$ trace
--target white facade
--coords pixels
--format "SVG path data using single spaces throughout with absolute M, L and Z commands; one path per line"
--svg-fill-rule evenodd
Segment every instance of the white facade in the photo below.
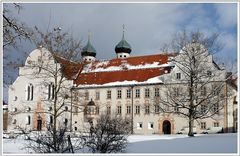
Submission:
M 46 131 L 46 125 L 50 123 L 50 120 L 53 107 L 52 104 L 54 99 L 53 92 L 51 88 L 54 81 L 54 77 L 47 72 L 43 68 L 48 67 L 50 71 L 52 68 L 59 69 L 60 65 L 54 61 L 53 57 L 47 50 L 43 48 L 42 50 L 37 49 L 30 53 L 25 63 L 25 66 L 19 68 L 19 75 L 13 84 L 9 88 L 9 96 L 8 100 L 9 106 L 9 117 L 11 121 L 8 130 L 11 131 L 15 129 L 22 129 L 26 131 L 37 130 L 37 120 L 40 119 L 42 123 L 41 129 Z M 58 125 L 62 124 L 65 118 L 69 119 L 71 114 L 67 112 L 62 114 L 63 115 L 59 118 Z M 41 70 L 38 65 L 35 69 L 34 64 L 43 59 L 44 64 Z M 73 85 L 72 81 L 64 81 L 64 86 L 70 86 L 68 90 L 67 92 L 69 93 L 69 89 Z M 70 99 L 65 101 L 67 107 L 69 107 Z M 37 73 L 41 72 L 41 74 Z
M 155 112 L 155 108 L 153 104 L 156 98 L 165 98 L 164 95 L 166 88 L 169 84 L 175 85 L 176 84 L 182 83 L 181 79 L 184 79 L 183 75 L 177 66 L 168 74 L 163 74 L 160 78 L 158 82 L 144 83 L 140 83 L 109 85 L 96 85 L 76 86 L 73 84 L 73 80 L 66 80 L 63 84 L 67 88 L 62 89 L 62 93 L 68 95 L 64 102 L 63 112 L 65 108 L 66 110 L 61 116 L 58 121 L 58 125 L 62 125 L 67 120 L 67 126 L 74 131 L 79 131 L 84 130 L 88 123 L 84 116 L 84 109 L 88 102 L 92 99 L 99 110 L 99 114 L 107 112 L 113 115 L 117 114 L 131 119 L 133 115 L 133 128 L 135 134 L 164 134 L 163 129 L 164 123 L 169 122 L 171 134 L 175 134 L 183 128 L 188 126 L 188 120 L 174 113 Z M 52 104 L 54 99 L 51 87 L 54 81 L 53 77 L 45 75 L 38 76 L 38 73 L 44 72 L 43 69 L 35 68 L 29 68 L 30 65 L 42 59 L 45 64 L 47 63 L 47 67 L 60 68 L 60 63 L 59 65 L 45 48 L 35 50 L 30 54 L 25 63 L 25 66 L 19 69 L 19 75 L 15 82 L 9 87 L 9 111 L 11 115 L 11 121 L 7 131 L 10 131 L 21 128 L 27 131 L 36 130 L 38 129 L 38 120 L 42 120 L 41 122 L 46 123 L 45 125 L 50 122 L 50 114 L 52 110 Z M 208 118 L 195 121 L 194 125 L 197 129 L 197 133 L 201 133 L 204 129 L 216 126 L 222 127 L 224 128 L 233 127 L 233 120 L 232 116 L 233 112 L 233 96 L 237 94 L 236 90 L 224 83 L 233 93 L 233 95 L 227 98 L 225 107 L 216 115 L 211 118 Z M 207 72 L 209 71 L 213 74 L 220 75 L 212 81 L 220 81 L 224 82 L 226 71 L 217 68 L 217 67 L 213 62 L 212 56 L 205 53 L 207 62 L 204 64 L 208 66 Z M 178 56 L 172 59 L 182 59 L 180 54 Z M 46 130 L 46 126 L 42 126 L 40 130 Z M 62 104 L 61 98 L 58 103 Z M 72 105 L 72 114 L 70 111 Z M 60 73 L 58 77 L 62 77 Z M 184 86 L 181 91 L 184 91 Z M 96 117 L 99 115 L 96 112 Z

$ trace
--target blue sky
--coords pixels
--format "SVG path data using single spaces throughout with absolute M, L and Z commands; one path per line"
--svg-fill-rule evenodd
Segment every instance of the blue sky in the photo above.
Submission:
M 58 4 L 24 3 L 20 14 L 15 14 L 16 18 L 22 21 L 29 27 L 36 26 L 45 31 L 50 20 L 50 29 L 60 26 L 63 30 L 68 31 L 77 39 L 82 41 L 83 46 L 86 44 L 88 31 L 89 30 L 93 33 L 91 41 L 97 52 L 97 59 L 109 59 L 115 57 L 114 46 L 120 41 L 122 34 L 122 25 L 125 24 L 126 32 L 125 37 L 132 47 L 132 51 L 131 55 L 146 55 L 159 53 L 162 45 L 171 41 L 173 34 L 184 29 L 191 31 L 198 30 L 208 35 L 214 32 L 220 33 L 219 41 L 224 45 L 224 48 L 214 57 L 225 61 L 235 62 L 237 58 L 237 3 L 232 3 L 228 4 L 222 3 L 191 3 L 193 4 L 185 3 L 173 3 L 169 4 L 159 3 L 146 3 L 138 4 L 134 3 L 120 4 L 111 4 L 107 3 L 97 4 L 80 3 L 68 4 L 64 3 Z M 12 51 L 9 55 L 14 61 L 18 58 L 25 61 L 26 57 L 22 57 L 21 52 L 31 52 L 35 47 L 27 43 L 21 42 L 22 47 L 21 51 L 16 51 Z M 16 78 L 17 70 L 14 70 L 14 75 Z

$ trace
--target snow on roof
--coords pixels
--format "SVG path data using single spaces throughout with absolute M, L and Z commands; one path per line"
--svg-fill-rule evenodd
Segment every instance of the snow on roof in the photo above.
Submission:
M 103 63 L 100 63 L 101 65 L 97 64 L 96 66 L 101 68 L 96 68 L 92 69 L 88 67 L 84 68 L 82 72 L 82 73 L 99 72 L 108 72 L 112 71 L 129 70 L 143 69 L 150 68 L 157 68 L 170 66 L 174 66 L 173 64 L 168 62 L 169 63 L 161 64 L 159 63 L 161 62 L 154 62 L 152 63 L 142 64 L 134 66 L 126 63 L 124 63 L 119 66 L 111 66 L 99 67 L 103 65 L 101 64 Z
M 156 55 L 151 55 L 132 57 L 121 59 L 114 59 L 102 61 L 97 60 L 91 63 L 79 63 L 75 64 L 62 59 L 58 59 L 59 62 L 62 63 L 64 73 L 67 78 L 74 80 L 74 84 L 77 86 L 104 85 L 125 85 L 129 84 L 152 83 L 161 83 L 160 79 L 155 78 L 164 74 L 169 73 L 174 65 L 171 61 L 170 63 L 168 58 L 174 56 L 171 54 L 158 54 Z
M 128 80 L 120 81 L 113 82 L 102 84 L 96 84 L 84 85 L 84 84 L 80 86 L 80 88 L 83 87 L 83 88 L 90 87 L 100 87 L 115 86 L 126 86 L 137 85 L 152 84 L 157 84 L 162 83 L 162 81 L 160 77 L 161 76 L 157 76 L 152 78 L 151 78 L 145 81 L 141 82 L 135 81 L 137 80 L 127 81 Z

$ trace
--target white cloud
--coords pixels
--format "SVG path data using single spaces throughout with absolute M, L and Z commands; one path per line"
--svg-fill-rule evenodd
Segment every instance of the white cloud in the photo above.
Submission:
M 219 40 L 224 47 L 224 49 L 229 50 L 231 50 L 236 49 L 237 45 L 237 37 L 235 35 L 227 33 L 223 33 L 222 35 L 221 33 Z
M 214 5 L 216 9 L 218 15 L 218 19 L 217 22 L 220 27 L 229 28 L 236 26 L 237 22 L 237 4 L 226 4 L 222 3 L 224 4 L 216 4 Z

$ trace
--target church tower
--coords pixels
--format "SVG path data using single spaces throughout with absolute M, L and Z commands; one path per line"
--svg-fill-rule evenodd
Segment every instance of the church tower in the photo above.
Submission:
M 130 56 L 131 51 L 131 47 L 129 43 L 125 40 L 124 35 L 125 31 L 124 28 L 124 24 L 123 27 L 123 34 L 122 39 L 115 47 L 115 51 L 117 55 L 117 58 L 126 58 Z
M 87 62 L 91 62 L 95 61 L 96 57 L 95 59 L 96 54 L 96 50 L 95 49 L 92 45 L 90 41 L 90 33 L 89 31 L 88 37 L 88 41 L 86 46 L 84 47 L 83 48 L 81 53 L 82 59 L 83 61 Z

